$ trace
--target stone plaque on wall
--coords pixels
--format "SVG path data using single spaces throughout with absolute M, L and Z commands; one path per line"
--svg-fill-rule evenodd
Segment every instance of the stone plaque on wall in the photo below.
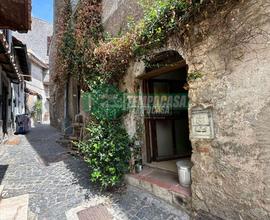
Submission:
M 195 109 L 197 110 L 192 110 L 191 124 L 192 128 L 192 138 L 213 139 L 214 137 L 214 132 L 213 123 L 212 110 L 210 109 L 199 110 Z

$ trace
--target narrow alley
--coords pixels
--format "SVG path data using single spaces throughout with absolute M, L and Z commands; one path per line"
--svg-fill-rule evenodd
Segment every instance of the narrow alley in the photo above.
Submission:
M 26 136 L 20 135 L 11 140 L 8 144 L 1 146 L 0 151 L 0 185 L 5 186 L 2 195 L 2 199 L 14 197 L 26 194 L 29 194 L 29 204 L 28 219 L 39 219 L 62 220 L 67 218 L 72 219 L 71 209 L 75 209 L 80 206 L 84 206 L 101 203 L 107 207 L 111 215 L 116 219 L 145 219 L 179 219 L 184 220 L 189 219 L 188 215 L 176 209 L 146 193 L 130 186 L 120 189 L 112 195 L 108 193 L 104 194 L 100 193 L 97 188 L 90 183 L 87 170 L 87 167 L 83 161 L 68 154 L 66 149 L 56 143 L 60 136 L 59 132 L 48 125 L 39 125 L 34 128 Z M 0 219 L 3 219 L 8 214 L 2 209 L 0 213 Z
M 78 0 L 0 0 L 0 220 L 224 220 L 270 220 L 270 41 L 270 0 Z

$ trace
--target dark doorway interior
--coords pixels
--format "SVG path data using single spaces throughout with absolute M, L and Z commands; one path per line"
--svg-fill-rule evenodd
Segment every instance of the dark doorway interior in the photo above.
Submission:
M 191 145 L 189 139 L 188 110 L 186 105 L 183 105 L 181 98 L 184 99 L 184 104 L 188 101 L 188 93 L 185 88 L 186 84 L 186 77 L 187 73 L 186 68 L 182 68 L 173 72 L 166 73 L 156 77 L 149 79 L 145 82 L 147 85 L 147 92 L 148 96 L 157 97 L 161 98 L 154 98 L 151 110 L 146 115 L 146 120 L 148 124 L 147 134 L 148 132 L 150 146 L 148 146 L 151 157 L 148 159 L 151 161 L 161 161 L 175 159 L 185 157 L 189 157 L 191 154 Z M 164 109 L 164 106 L 159 109 L 159 105 L 162 99 L 169 102 L 171 98 L 173 103 L 175 98 L 178 94 L 180 98 L 177 101 L 180 102 L 180 106 L 171 108 Z
M 147 163 L 154 162 L 172 160 L 189 157 L 191 156 L 192 150 L 191 144 L 189 138 L 188 102 L 187 70 L 187 65 L 183 65 L 178 68 L 168 68 L 168 71 L 162 71 L 162 73 L 154 74 L 149 78 L 143 80 L 144 92 L 147 94 L 148 100 L 147 104 L 151 103 L 151 109 L 145 112 L 145 122 L 147 146 Z M 162 105 L 162 99 L 171 102 L 175 103 L 175 97 L 180 105 L 171 104 L 170 107 L 165 109 Z M 162 97 L 156 99 L 152 97 Z M 148 102 L 150 98 L 152 101 Z

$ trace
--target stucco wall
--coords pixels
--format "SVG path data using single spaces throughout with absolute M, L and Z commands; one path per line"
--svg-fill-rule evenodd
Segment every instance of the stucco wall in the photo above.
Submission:
M 26 82 L 26 84 L 27 88 L 38 93 L 38 94 L 42 96 L 42 118 L 43 122 L 49 122 L 49 117 L 48 119 L 49 111 L 49 102 L 47 98 L 48 97 L 45 90 L 45 86 L 43 82 L 44 77 L 45 73 L 45 70 L 34 62 L 31 62 L 31 69 L 32 81 Z M 32 99 L 29 99 L 27 104 L 30 111 L 32 111 L 36 100 L 36 98 Z
M 31 30 L 27 33 L 23 33 L 13 32 L 13 35 L 27 45 L 28 50 L 32 51 L 31 52 L 45 63 L 49 63 L 48 48 L 48 37 L 51 37 L 53 33 L 53 28 L 52 24 L 38 18 L 32 17 L 32 19 Z
M 45 64 L 49 63 L 48 37 L 52 37 L 53 28 L 52 24 L 49 23 L 38 18 L 33 17 L 32 20 L 31 30 L 27 33 L 23 33 L 13 32 L 13 35 L 27 45 L 28 50 L 29 54 L 29 57 L 36 57 L 35 59 L 38 59 L 38 62 L 41 62 Z M 43 104 L 42 115 L 43 122 L 49 122 L 49 104 L 47 98 L 48 97 L 45 93 L 43 81 L 44 77 L 44 71 L 41 66 L 36 64 L 36 62 L 33 62 L 31 58 L 31 66 L 32 82 L 27 82 L 27 88 L 34 91 L 38 93 L 42 96 L 42 100 Z M 34 100 L 28 103 L 30 112 L 35 102 L 35 98 Z

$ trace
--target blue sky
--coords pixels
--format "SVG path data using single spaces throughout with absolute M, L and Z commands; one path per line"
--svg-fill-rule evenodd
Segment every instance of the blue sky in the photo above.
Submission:
M 53 19 L 53 0 L 32 0 L 32 16 L 39 18 L 40 18 L 49 22 L 52 23 Z

